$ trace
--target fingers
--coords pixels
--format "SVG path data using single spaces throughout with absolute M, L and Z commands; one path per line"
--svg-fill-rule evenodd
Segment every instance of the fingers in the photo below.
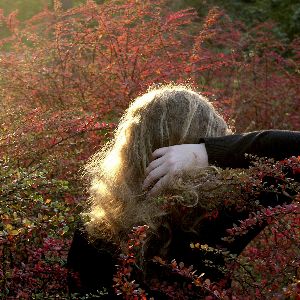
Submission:
M 148 195 L 151 197 L 154 197 L 160 194 L 163 189 L 163 187 L 167 186 L 169 178 L 168 174 L 164 176 L 152 187 L 153 188 L 149 191 Z
M 146 176 L 147 175 L 153 170 L 163 163 L 164 161 L 164 157 L 160 157 L 156 159 L 151 162 L 148 166 L 145 171 Z
M 163 148 L 159 148 L 155 150 L 152 154 L 152 156 L 153 160 L 164 155 L 165 154 L 166 154 L 170 147 L 161 147 Z
M 165 164 L 162 164 L 162 165 L 156 168 L 149 173 L 143 184 L 143 189 L 145 189 L 150 186 L 156 181 L 163 176 L 166 175 L 167 172 Z

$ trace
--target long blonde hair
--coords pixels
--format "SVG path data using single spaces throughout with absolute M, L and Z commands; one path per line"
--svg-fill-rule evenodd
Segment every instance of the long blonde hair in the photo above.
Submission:
M 145 170 L 150 161 L 151 153 L 158 148 L 177 144 L 198 143 L 201 137 L 216 136 L 221 136 L 231 133 L 225 121 L 216 111 L 210 102 L 202 95 L 183 85 L 168 85 L 158 88 L 152 88 L 146 93 L 136 98 L 125 112 L 115 132 L 114 138 L 90 158 L 85 167 L 85 176 L 88 181 L 90 195 L 87 208 L 83 215 L 87 218 L 85 225 L 88 232 L 92 238 L 104 237 L 122 243 L 127 239 L 127 234 L 133 226 L 147 224 L 154 234 L 162 224 L 164 217 L 168 213 L 159 206 L 156 201 L 147 198 L 142 189 L 142 184 L 145 178 Z

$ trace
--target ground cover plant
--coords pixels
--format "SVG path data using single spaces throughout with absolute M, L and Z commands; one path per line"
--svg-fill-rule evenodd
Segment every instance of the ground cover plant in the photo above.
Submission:
M 146 91 L 148 85 L 169 82 L 188 82 L 209 98 L 238 132 L 270 128 L 300 130 L 300 93 L 299 77 L 300 41 L 297 37 L 289 44 L 282 43 L 273 32 L 271 23 L 262 23 L 250 28 L 239 22 L 232 21 L 225 12 L 217 8 L 212 8 L 204 19 L 199 19 L 193 9 L 169 11 L 164 1 L 110 1 L 100 4 L 90 0 L 84 4 L 64 11 L 59 0 L 54 2 L 54 10 L 45 9 L 26 22 L 19 21 L 15 12 L 7 15 L 0 11 L 0 22 L 11 32 L 0 40 L 0 99 L 2 108 L 0 112 L 0 168 L 1 178 L 0 201 L 0 295 L 2 299 L 68 299 L 65 264 L 66 256 L 85 196 L 85 189 L 79 175 L 80 168 L 92 153 L 110 138 L 120 115 L 134 97 Z M 207 299 L 250 298 L 298 299 L 299 289 L 299 203 L 295 194 L 293 205 L 257 211 L 243 222 L 234 225 L 229 234 L 234 237 L 260 218 L 265 218 L 274 225 L 248 247 L 240 258 L 229 257 L 233 281 L 232 291 L 225 291 L 213 282 L 213 278 L 195 277 L 179 262 L 158 262 L 187 276 L 197 289 L 205 289 Z M 128 299 L 143 298 L 143 292 L 136 294 L 132 285 L 124 292 L 127 282 L 120 269 L 118 290 Z M 259 180 L 259 174 L 270 171 L 267 162 L 262 170 L 255 167 L 247 177 Z M 294 174 L 299 174 L 299 157 L 283 163 L 293 170 Z M 173 282 L 161 288 L 170 291 L 170 297 L 177 298 L 185 291 L 174 291 Z M 140 238 L 143 231 L 134 231 L 130 239 Z M 195 241 L 194 248 L 201 249 L 201 241 Z M 284 215 L 286 223 L 279 222 Z

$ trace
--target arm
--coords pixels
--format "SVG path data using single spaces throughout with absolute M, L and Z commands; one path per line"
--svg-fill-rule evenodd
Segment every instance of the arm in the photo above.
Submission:
M 220 167 L 227 168 L 225 167 L 236 168 L 245 168 L 249 167 L 250 159 L 245 157 L 245 153 L 263 157 L 273 158 L 278 161 L 292 156 L 296 156 L 300 155 L 300 131 L 267 130 L 265 131 L 258 131 L 247 133 L 230 135 L 222 137 L 208 138 L 200 139 L 204 142 L 207 151 L 209 164 L 214 164 Z
M 169 184 L 173 176 L 177 174 L 181 171 L 187 171 L 192 168 L 207 167 L 209 163 L 224 168 L 228 167 L 233 168 L 245 168 L 249 167 L 250 160 L 244 156 L 246 153 L 259 156 L 272 158 L 279 160 L 295 155 L 300 155 L 300 131 L 291 131 L 268 130 L 264 131 L 257 131 L 248 133 L 231 135 L 220 137 L 209 137 L 200 139 L 200 144 L 184 145 L 177 145 L 169 147 L 160 148 L 153 152 L 153 160 L 146 169 L 146 178 L 144 182 L 144 189 L 155 183 L 150 192 L 151 197 L 157 195 L 163 188 Z

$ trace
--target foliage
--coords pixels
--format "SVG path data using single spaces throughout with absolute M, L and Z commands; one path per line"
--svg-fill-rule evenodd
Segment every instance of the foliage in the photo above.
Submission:
M 226 10 L 232 19 L 242 21 L 251 27 L 267 20 L 276 23 L 274 27 L 274 31 L 278 37 L 288 40 L 298 36 L 300 31 L 299 23 L 300 19 L 300 6 L 299 1 L 295 0 L 233 0 L 235 1 L 214 0 L 208 1 L 204 0 L 200 1 L 196 0 L 179 0 L 175 1 L 169 1 L 172 6 L 177 9 L 183 9 L 186 7 L 194 7 L 202 18 L 212 7 L 217 6 L 224 10 Z
M 47 3 L 47 1 L 41 0 L 29 0 L 25 1 L 19 0 L 12 1 L 6 0 L 1 0 L 0 5 L 1 9 L 3 9 L 5 15 L 7 15 L 12 12 L 17 10 L 19 11 L 19 15 L 17 16 L 21 19 L 19 20 L 24 20 L 30 18 L 42 10 Z
M 295 59 L 287 59 L 282 55 L 290 48 L 281 43 L 272 33 L 272 25 L 264 23 L 244 33 L 246 29 L 242 24 L 231 22 L 219 9 L 213 9 L 209 13 L 200 32 L 195 41 L 194 52 L 191 58 L 194 79 L 201 78 L 200 86 L 204 89 L 208 86 L 210 91 L 214 93 L 219 103 L 222 103 L 223 107 L 227 108 L 230 114 L 234 118 L 237 131 L 248 131 L 266 128 L 282 128 L 291 129 L 290 125 L 294 123 L 295 129 L 299 127 L 299 94 L 297 82 L 299 81 L 297 50 L 297 41 L 291 46 L 294 47 Z M 279 106 L 282 111 L 279 122 L 278 116 Z M 250 115 L 251 123 L 244 117 Z M 298 114 L 294 114 L 290 109 L 292 108 Z
M 46 7 L 53 9 L 54 7 L 55 0 L 25 0 L 27 1 L 19 0 L 12 1 L 8 0 L 1 0 L 0 2 L 0 6 L 3 10 L 5 15 L 7 15 L 12 12 L 17 10 L 18 12 L 18 19 L 23 20 L 23 21 L 29 19 L 41 11 Z M 84 3 L 86 1 L 82 0 L 61 0 L 62 8 L 67 9 Z M 104 1 L 102 0 L 98 0 L 97 3 L 102 2 Z
M 241 207 L 241 200 L 236 202 L 232 201 L 231 206 L 242 211 L 250 211 L 249 217 L 227 229 L 228 235 L 222 239 L 230 243 L 249 232 L 250 228 L 254 228 L 259 224 L 271 224 L 268 228 L 261 233 L 261 237 L 257 239 L 238 257 L 224 248 L 215 248 L 200 242 L 194 242 L 190 244 L 191 251 L 215 252 L 224 256 L 226 263 L 226 272 L 225 279 L 228 275 L 233 281 L 232 287 L 225 289 L 222 280 L 217 282 L 212 278 L 208 278 L 201 270 L 194 270 L 194 266 L 186 266 L 184 262 L 177 263 L 174 259 L 170 262 L 157 256 L 153 257 L 153 261 L 169 271 L 169 278 L 155 280 L 156 273 L 152 274 L 153 278 L 144 282 L 136 282 L 133 275 L 136 264 L 142 265 L 138 258 L 142 250 L 147 234 L 148 226 L 141 226 L 134 228 L 129 236 L 128 252 L 120 255 L 120 263 L 115 278 L 115 286 L 119 294 L 123 295 L 125 299 L 144 299 L 149 291 L 158 291 L 172 299 L 275 299 L 298 299 L 299 284 L 300 246 L 299 240 L 300 208 L 300 183 L 289 182 L 289 176 L 300 174 L 300 157 L 291 159 L 276 163 L 269 160 L 259 160 L 248 170 L 232 170 L 231 179 L 240 184 L 243 192 L 241 196 L 246 204 Z M 273 207 L 267 207 L 263 202 L 258 203 L 255 196 L 265 192 L 282 193 L 292 195 L 295 201 L 291 204 L 284 204 Z M 182 204 L 170 203 L 170 197 L 161 199 L 163 207 L 170 207 L 177 205 L 177 209 L 185 208 Z M 178 279 L 173 281 L 174 274 L 178 275 L 185 281 L 182 285 Z M 228 170 L 220 170 L 218 171 L 228 177 Z M 217 190 L 217 197 L 212 197 L 212 201 L 218 202 L 219 195 Z M 208 214 L 216 208 L 208 208 L 207 218 L 212 215 Z M 147 286 L 147 293 L 138 286 Z M 275 180 L 279 185 L 270 184 Z M 225 179 L 222 184 L 227 187 Z M 184 217 L 184 209 L 180 214 Z M 229 189 L 233 184 L 229 182 Z M 215 189 L 210 193 L 215 194 Z M 253 205 L 257 206 L 255 211 Z
M 101 5 L 89 1 L 86 5 L 64 12 L 58 9 L 54 12 L 46 10 L 29 21 L 25 30 L 18 29 L 18 23 L 14 15 L 7 17 L 2 16 L 3 22 L 9 24 L 14 35 L 2 41 L 3 46 L 9 44 L 13 51 L 4 57 L 1 64 L 2 82 L 2 97 L 4 104 L 14 102 L 31 107 L 56 107 L 60 109 L 77 106 L 85 111 L 100 111 L 104 113 L 122 111 L 129 101 L 151 84 L 171 80 L 180 82 L 189 80 L 198 86 L 199 90 L 215 99 L 218 106 L 223 109 L 223 113 L 235 120 L 237 132 L 265 128 L 295 129 L 299 127 L 299 74 L 298 70 L 299 58 L 299 40 L 287 46 L 277 39 L 270 24 L 262 24 L 248 31 L 242 24 L 232 22 L 223 12 L 216 9 L 211 10 L 201 27 L 192 21 L 197 15 L 191 10 L 166 14 L 159 4 L 135 5 L 129 1 L 126 5 L 114 6 L 113 2 Z M 287 51 L 291 54 L 288 59 L 283 56 Z
M 65 260 L 73 230 L 78 221 L 78 215 L 85 198 L 85 189 L 78 174 L 82 165 L 93 152 L 110 138 L 118 118 L 133 98 L 146 90 L 149 85 L 172 81 L 177 82 L 190 82 L 200 92 L 211 97 L 215 106 L 228 118 L 235 121 L 237 131 L 266 128 L 298 129 L 300 124 L 299 113 L 299 39 L 287 45 L 277 39 L 272 25 L 263 23 L 251 29 L 244 25 L 230 20 L 224 12 L 216 9 L 211 10 L 202 24 L 197 21 L 197 13 L 193 10 L 171 11 L 163 0 L 149 1 L 110 1 L 100 4 L 90 0 L 84 4 L 65 11 L 57 0 L 53 10 L 46 8 L 27 21 L 19 20 L 15 11 L 9 14 L 0 12 L 0 22 L 10 31 L 0 39 L 0 99 L 2 109 L 0 113 L 0 171 L 2 182 L 0 193 L 0 251 L 1 255 L 0 272 L 0 294 L 2 298 L 40 299 L 47 298 L 67 298 Z M 286 281 L 288 293 L 293 291 L 293 283 Z
M 47 169 L 23 168 L 15 168 L 9 159 L 1 160 L 1 173 L 2 183 L 0 195 L 1 211 L 0 245 L 1 261 L 0 266 L 1 278 L 0 282 L 2 299 L 13 297 L 25 299 L 41 299 L 45 297 L 49 297 L 66 290 L 66 270 L 63 265 L 69 241 L 63 239 L 74 219 L 72 215 L 74 211 L 63 196 L 68 189 L 68 182 L 61 180 L 47 178 Z

